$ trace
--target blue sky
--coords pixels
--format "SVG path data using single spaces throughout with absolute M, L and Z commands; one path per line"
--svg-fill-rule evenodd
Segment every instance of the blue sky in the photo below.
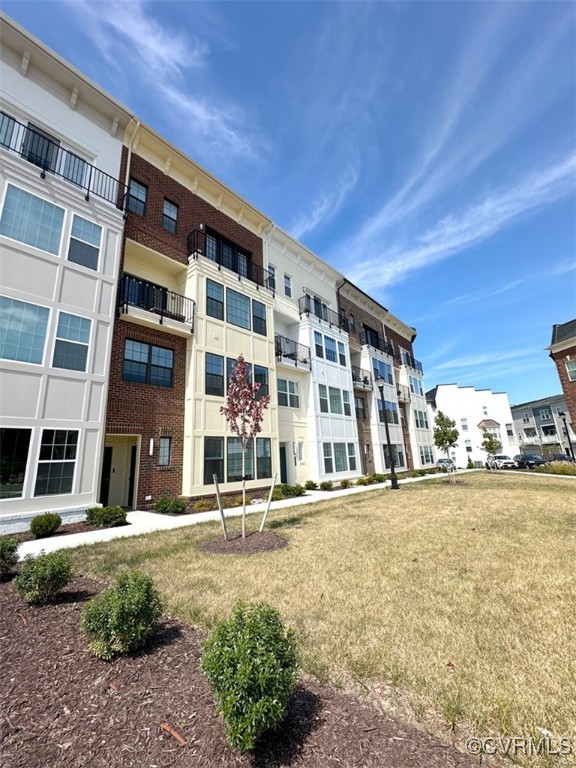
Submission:
M 576 5 L 570 2 L 235 2 L 114 2 L 87 0 L 3 2 L 3 10 L 136 112 L 144 120 L 419 331 L 414 354 L 424 362 L 426 388 L 450 382 L 508 392 L 512 404 L 561 392 L 556 370 L 543 348 L 550 343 L 552 325 L 576 317 Z

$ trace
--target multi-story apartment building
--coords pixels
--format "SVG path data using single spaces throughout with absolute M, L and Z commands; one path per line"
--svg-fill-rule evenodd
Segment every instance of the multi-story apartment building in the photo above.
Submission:
M 201 167 L 10 20 L 2 16 L 2 113 L 0 117 L 0 235 L 2 248 L 1 343 L 2 373 L 2 471 L 0 515 L 31 514 L 50 509 L 72 516 L 97 503 L 148 508 L 163 494 L 193 497 L 212 493 L 215 474 L 229 493 L 241 488 L 242 448 L 221 413 L 233 364 L 241 353 L 250 365 L 253 378 L 271 398 L 260 433 L 248 450 L 246 469 L 247 488 L 268 487 L 274 474 L 287 483 L 345 479 L 389 469 L 384 422 L 387 418 L 395 466 L 400 470 L 432 464 L 432 426 L 426 412 L 421 364 L 412 355 L 416 332 Z
M 124 130 L 131 120 L 131 113 L 4 15 L 0 17 L 1 36 L 0 189 L 0 264 L 2 283 L 0 291 L 0 418 L 1 434 L 0 525 L 4 529 L 24 524 L 35 512 L 56 511 L 69 519 L 81 519 L 87 507 L 97 504 L 107 395 L 112 332 L 123 225 L 124 184 L 119 175 Z
M 566 453 L 570 455 L 576 448 L 576 439 L 566 401 L 563 394 L 511 406 L 511 410 L 514 422 L 514 429 L 521 451 L 525 453 L 536 453 L 546 457 L 556 453 Z
M 551 343 L 547 348 L 549 355 L 555 362 L 568 412 L 572 423 L 576 425 L 576 318 L 563 324 L 558 324 L 553 326 Z
M 454 421 L 459 433 L 458 443 L 451 453 L 451 457 L 458 467 L 466 467 L 470 458 L 476 466 L 484 466 L 487 454 L 481 447 L 484 432 L 491 434 L 502 444 L 501 452 L 512 457 L 520 451 L 514 432 L 512 415 L 507 393 L 495 393 L 488 389 L 476 390 L 473 386 L 461 387 L 456 384 L 445 384 L 436 386 L 426 394 L 430 415 L 430 421 L 434 423 L 437 412 L 441 411 Z

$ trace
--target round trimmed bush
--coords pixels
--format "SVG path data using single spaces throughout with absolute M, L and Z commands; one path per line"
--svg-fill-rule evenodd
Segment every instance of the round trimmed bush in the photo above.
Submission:
M 332 489 L 333 485 L 332 481 L 327 480 L 329 481 L 322 481 L 320 484 L 320 489 L 324 491 L 328 491 Z
M 33 518 L 30 524 L 30 530 L 35 537 L 36 538 L 45 538 L 53 535 L 60 526 L 62 522 L 62 519 L 60 515 L 53 513 L 45 513 Z
M 305 488 L 308 490 L 316 490 L 318 487 L 317 483 L 312 480 L 307 480 L 305 483 Z
M 233 746 L 243 751 L 252 751 L 259 736 L 265 731 L 279 724 L 284 717 L 288 700 L 295 686 L 298 668 L 298 654 L 293 631 L 285 627 L 277 610 L 265 602 L 248 604 L 238 601 L 231 618 L 218 623 L 212 634 L 204 644 L 201 667 L 212 686 L 218 710 L 226 725 L 228 742 Z
M 156 511 L 163 514 L 169 514 L 173 515 L 185 513 L 188 505 L 188 499 L 181 497 L 177 497 L 161 496 L 156 502 L 154 506 Z
M 7 537 L 5 538 L 0 538 L 0 579 L 1 579 L 8 575 L 18 560 L 18 554 L 19 540 L 15 537 Z
M 107 528 L 125 525 L 127 521 L 127 512 L 119 506 L 108 506 L 106 507 L 97 507 L 87 510 L 87 515 L 86 520 L 88 523 Z
M 123 571 L 117 574 L 114 584 L 101 595 L 91 600 L 84 609 L 81 621 L 81 629 L 87 637 L 90 650 L 100 659 L 109 660 L 118 655 L 136 652 L 145 646 L 154 629 L 155 623 L 162 611 L 161 599 L 149 575 L 139 570 Z
M 15 578 L 13 583 L 17 592 L 23 599 L 32 604 L 40 604 L 49 602 L 70 582 L 72 574 L 72 564 L 68 555 L 61 551 L 51 553 L 42 554 L 35 558 L 31 554 L 26 557 L 19 573 Z

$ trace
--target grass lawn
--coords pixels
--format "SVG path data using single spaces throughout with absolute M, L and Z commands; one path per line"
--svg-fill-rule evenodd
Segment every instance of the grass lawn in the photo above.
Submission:
M 289 539 L 289 547 L 274 552 L 248 556 L 212 554 L 197 551 L 196 544 L 219 534 L 219 525 L 209 524 L 77 549 L 77 565 L 88 574 L 110 576 L 121 566 L 142 567 L 154 577 L 172 615 L 206 627 L 230 610 L 236 599 L 265 600 L 275 605 L 299 634 L 306 669 L 318 677 L 345 684 L 351 681 L 392 686 L 416 718 L 466 726 L 474 736 L 503 734 L 540 738 L 539 727 L 576 741 L 576 487 L 571 480 L 502 473 L 461 475 L 454 487 L 442 479 L 404 486 L 399 493 L 382 490 L 271 514 L 270 525 Z M 249 529 L 257 528 L 256 518 L 248 518 Z

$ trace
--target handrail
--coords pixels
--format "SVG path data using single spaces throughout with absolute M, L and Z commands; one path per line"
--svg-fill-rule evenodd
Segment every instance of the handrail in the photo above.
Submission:
M 372 376 L 370 372 L 364 369 L 362 369 L 353 365 L 351 366 L 353 383 L 357 385 L 361 385 L 367 388 L 372 388 Z
M 405 351 L 401 351 L 399 358 L 400 363 L 406 365 L 416 371 L 423 373 L 423 366 L 421 362 L 417 360 L 411 355 Z
M 206 231 L 195 229 L 187 235 L 187 248 L 189 258 L 196 259 L 202 256 L 231 271 L 238 275 L 238 279 L 245 278 L 259 286 L 274 290 L 271 283 L 272 277 L 269 271 L 256 264 L 240 250 L 231 249 L 224 253 L 222 249 L 218 249 L 214 255 L 207 255 L 206 242 Z
M 195 303 L 193 299 L 180 295 L 165 288 L 130 275 L 124 275 L 121 280 L 119 295 L 119 310 L 126 314 L 128 306 L 135 306 L 158 315 L 162 324 L 165 317 L 190 325 L 193 333 Z
M 311 366 L 311 360 L 310 349 L 308 346 L 300 344 L 285 337 L 279 335 L 275 335 L 275 353 L 278 362 L 284 359 L 292 360 L 297 368 L 299 362 L 310 368 Z
M 392 345 L 384 339 L 383 339 L 378 335 L 372 333 L 368 335 L 364 330 L 360 334 L 360 340 L 362 345 L 367 345 L 379 350 L 388 355 L 394 357 L 394 351 Z
M 328 322 L 330 326 L 335 326 L 348 333 L 349 329 L 348 320 L 309 295 L 306 294 L 299 298 L 299 311 L 300 315 L 306 314 L 307 315 L 311 314 L 315 316 L 319 319 Z

